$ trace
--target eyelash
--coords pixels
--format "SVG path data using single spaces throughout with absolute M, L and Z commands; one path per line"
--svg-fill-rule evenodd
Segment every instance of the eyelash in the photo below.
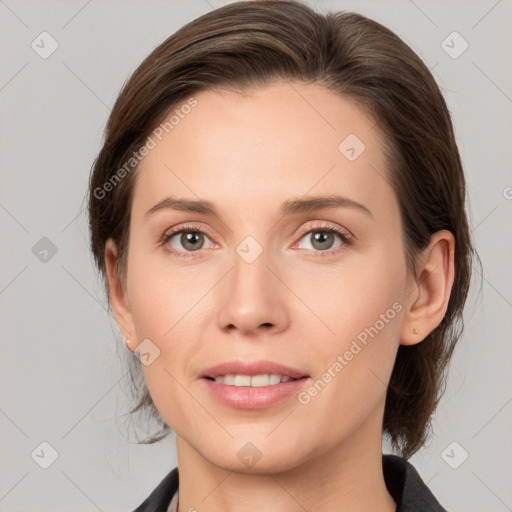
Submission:
M 354 244 L 353 236 L 345 230 L 343 230 L 334 225 L 323 225 L 300 229 L 299 238 L 303 238 L 304 235 L 316 232 L 324 232 L 337 234 L 343 243 L 342 245 L 334 249 L 329 249 L 324 251 L 316 250 L 307 250 L 314 253 L 314 257 L 325 257 L 324 254 L 331 256 Z M 177 251 L 168 247 L 167 242 L 177 234 L 194 232 L 192 233 L 200 233 L 209 236 L 209 233 L 197 225 L 189 224 L 187 225 L 183 225 L 169 232 L 165 233 L 160 242 L 163 247 L 164 245 L 166 250 L 177 257 L 189 258 L 193 258 L 197 257 L 192 252 L 182 251 Z

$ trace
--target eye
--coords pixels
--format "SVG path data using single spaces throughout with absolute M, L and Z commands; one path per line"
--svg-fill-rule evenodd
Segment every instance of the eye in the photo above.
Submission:
M 310 243 L 310 247 L 298 247 L 301 249 L 306 249 L 311 250 L 317 253 L 328 252 L 329 254 L 336 253 L 344 248 L 353 244 L 350 233 L 334 225 L 324 225 L 322 226 L 317 226 L 302 233 L 301 239 L 304 239 Z M 336 238 L 342 241 L 336 246 L 333 245 L 336 243 Z
M 161 243 L 167 251 L 178 257 L 195 257 L 194 252 L 199 252 L 203 249 L 217 246 L 209 238 L 206 233 L 200 226 L 194 225 L 185 225 L 166 232 L 162 238 Z M 311 247 L 299 247 L 299 249 L 306 249 L 312 251 L 315 256 L 323 256 L 322 252 L 331 255 L 340 251 L 353 244 L 352 234 L 346 230 L 330 224 L 307 228 L 303 228 L 300 233 L 301 239 L 309 240 Z M 338 245 L 333 247 L 336 237 L 341 241 Z M 205 247 L 205 240 L 208 240 L 210 244 Z
M 185 253 L 193 253 L 205 248 L 205 239 L 209 240 L 206 233 L 200 228 L 194 225 L 187 225 L 166 233 L 163 237 L 162 244 L 172 253 L 179 257 L 190 257 Z

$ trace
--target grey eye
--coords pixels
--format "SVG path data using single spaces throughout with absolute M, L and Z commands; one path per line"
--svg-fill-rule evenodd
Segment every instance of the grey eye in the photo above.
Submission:
M 338 237 L 341 241 L 341 235 L 335 232 L 328 229 L 316 229 L 308 232 L 301 238 L 310 241 L 310 247 L 302 247 L 300 248 L 320 251 L 328 250 L 334 248 L 335 238 Z
M 170 238 L 171 246 L 179 251 L 192 252 L 197 251 L 204 248 L 205 239 L 208 239 L 205 234 L 199 231 L 180 231 L 173 234 Z M 175 245 L 177 240 L 181 247 Z

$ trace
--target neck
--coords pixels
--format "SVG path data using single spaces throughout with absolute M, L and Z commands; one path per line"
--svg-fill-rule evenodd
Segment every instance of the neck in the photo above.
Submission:
M 206 459 L 181 437 L 176 434 L 179 475 L 179 512 L 198 510 L 205 512 L 236 512 L 242 509 L 246 512 L 269 510 L 273 512 L 296 512 L 300 510 L 314 510 L 318 512 L 331 512 L 335 510 L 358 512 L 377 510 L 384 512 L 395 512 L 396 504 L 385 486 L 382 465 L 382 446 L 381 419 L 379 421 L 369 422 L 339 443 L 323 453 L 317 454 L 286 471 L 258 470 L 258 463 L 248 472 L 240 472 L 238 467 L 224 468 L 215 465 Z M 380 435 L 369 437 L 369 430 Z M 375 442 L 367 441 L 375 438 Z

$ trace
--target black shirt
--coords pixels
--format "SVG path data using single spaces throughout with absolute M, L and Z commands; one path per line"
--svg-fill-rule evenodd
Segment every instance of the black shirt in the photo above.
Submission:
M 396 512 L 447 512 L 439 503 L 423 481 L 414 467 L 405 458 L 394 455 L 388 454 L 383 456 L 383 471 L 385 483 L 390 494 L 397 504 Z M 166 512 L 173 496 L 178 489 L 178 467 L 171 470 L 144 501 L 133 512 Z

